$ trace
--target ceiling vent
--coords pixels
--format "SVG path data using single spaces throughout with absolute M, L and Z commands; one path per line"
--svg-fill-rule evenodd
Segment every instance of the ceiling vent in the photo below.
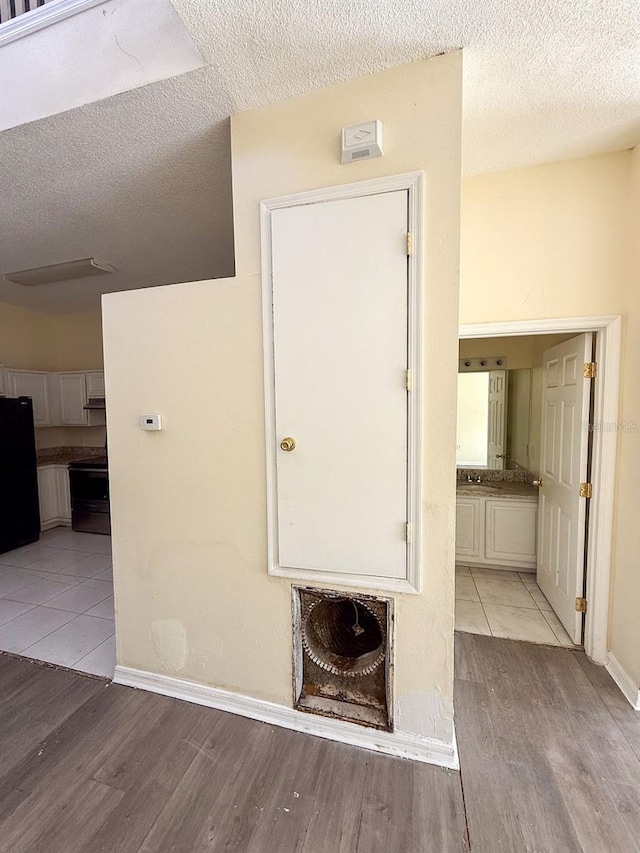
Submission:
M 37 286 L 110 273 L 116 271 L 113 266 L 95 258 L 88 258 L 4 274 L 5 280 L 26 286 Z

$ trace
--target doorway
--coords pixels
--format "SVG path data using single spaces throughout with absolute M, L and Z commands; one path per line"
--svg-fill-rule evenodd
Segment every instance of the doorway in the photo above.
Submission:
M 590 480 L 593 488 L 585 527 L 590 545 L 583 561 L 585 573 L 584 595 L 579 597 L 586 602 L 583 641 L 586 652 L 597 663 L 606 663 L 606 639 L 616 436 L 614 430 L 605 427 L 616 422 L 620 342 L 620 317 L 599 317 L 470 325 L 460 327 L 461 353 L 470 357 L 468 341 L 482 339 L 487 347 L 479 356 L 503 358 L 510 341 L 528 339 L 536 351 L 544 350 L 545 345 L 575 338 L 580 334 L 595 333 L 595 361 L 598 365 L 597 381 L 593 383 L 592 412 L 586 428 L 591 440 Z M 461 546 L 477 550 L 479 544 L 484 547 L 482 558 L 464 561 L 457 554 L 459 590 L 467 589 L 467 604 L 461 605 L 461 610 L 471 610 L 471 599 L 476 592 L 483 609 L 491 605 L 487 600 L 498 585 L 513 603 L 493 606 L 510 607 L 525 603 L 533 622 L 546 624 L 555 640 L 547 639 L 553 645 L 574 645 L 574 640 L 553 629 L 553 609 L 537 586 L 531 552 L 522 547 L 531 533 L 513 537 L 513 531 L 520 525 L 506 521 L 521 522 L 526 516 L 526 502 L 537 504 L 525 490 L 534 486 L 531 471 L 534 466 L 529 458 L 529 468 L 513 475 L 486 468 L 477 487 L 484 492 L 484 529 L 480 529 L 480 519 L 476 519 L 476 528 L 484 538 L 481 542 L 463 541 Z M 520 482 L 523 493 L 501 514 L 495 480 L 510 479 Z M 509 547 L 517 555 L 513 566 L 507 562 Z M 539 461 L 540 448 L 532 441 L 533 459 Z M 498 563 L 489 569 L 490 557 L 497 558 Z M 463 469 L 458 475 L 459 481 L 468 476 Z M 538 522 L 536 517 L 536 549 L 538 544 Z M 558 336 L 545 341 L 542 336 Z M 493 633 L 490 626 L 484 633 Z M 480 599 L 484 592 L 485 603 Z
M 569 512 L 564 524 L 556 524 L 555 508 L 542 493 L 543 472 L 546 492 L 550 492 L 555 469 L 559 469 L 561 482 L 588 466 L 579 457 L 584 451 L 580 418 L 571 417 L 574 409 L 554 406 L 559 390 L 573 399 L 577 387 L 584 393 L 582 376 L 577 382 L 575 362 L 566 358 L 580 340 L 580 354 L 586 343 L 572 335 L 513 336 L 496 342 L 493 338 L 461 340 L 458 382 L 457 460 L 456 611 L 457 630 L 550 645 L 573 647 L 582 643 L 582 625 L 562 610 L 563 620 L 550 600 L 565 584 L 557 580 L 559 562 L 564 576 L 569 568 L 566 550 L 554 548 L 570 528 L 575 552 L 579 546 L 576 526 L 581 508 L 571 499 L 572 483 L 567 484 Z M 548 429 L 543 425 L 546 394 L 554 397 L 548 409 Z M 555 435 L 568 425 L 569 445 Z M 565 384 L 566 367 L 558 372 L 558 364 L 573 365 Z M 571 568 L 574 575 L 579 571 L 573 559 Z M 588 419 L 588 404 L 582 420 Z

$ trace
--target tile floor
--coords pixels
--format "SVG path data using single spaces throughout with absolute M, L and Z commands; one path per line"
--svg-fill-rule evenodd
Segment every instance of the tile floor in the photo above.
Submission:
M 115 629 L 110 537 L 72 531 L 68 528 L 59 527 L 43 533 L 38 542 L 0 555 L 0 649 L 98 675 L 112 677 L 115 665 Z
M 516 571 L 496 570 L 456 565 L 456 578 L 455 628 L 459 631 L 565 647 L 576 648 L 537 584 L 535 575 Z

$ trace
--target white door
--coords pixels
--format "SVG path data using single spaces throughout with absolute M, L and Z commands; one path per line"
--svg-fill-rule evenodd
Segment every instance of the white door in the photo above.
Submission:
M 408 277 L 406 246 L 408 191 L 397 191 L 274 210 L 272 216 L 273 328 L 274 345 L 278 563 L 280 567 L 405 579 L 407 571 L 406 523 L 407 519 L 407 369 Z M 279 444 L 287 437 L 296 441 L 294 450 L 281 450 Z
M 575 644 L 581 642 L 582 614 L 576 610 L 576 598 L 583 596 L 585 546 L 586 542 L 586 498 L 580 497 L 580 483 L 586 481 L 588 460 L 588 429 L 591 380 L 583 378 L 584 363 L 591 361 L 593 335 L 585 334 L 545 351 L 543 359 L 541 466 L 537 562 L 537 582 Z
M 488 458 L 487 462 L 488 468 L 501 470 L 507 467 L 506 462 L 507 386 L 507 370 L 494 370 L 489 372 L 488 411 Z

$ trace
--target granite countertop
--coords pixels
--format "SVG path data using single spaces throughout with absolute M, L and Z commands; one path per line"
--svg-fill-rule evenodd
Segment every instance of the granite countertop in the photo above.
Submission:
M 501 481 L 494 481 L 478 483 L 469 483 L 465 481 L 457 481 L 457 496 L 517 499 L 533 500 L 537 501 L 539 496 L 539 491 L 537 487 L 525 482 Z
M 58 464 L 63 465 L 74 461 L 88 459 L 104 457 L 105 453 L 104 447 L 91 447 L 64 446 L 60 447 L 37 449 L 37 464 L 40 466 L 51 464 Z

